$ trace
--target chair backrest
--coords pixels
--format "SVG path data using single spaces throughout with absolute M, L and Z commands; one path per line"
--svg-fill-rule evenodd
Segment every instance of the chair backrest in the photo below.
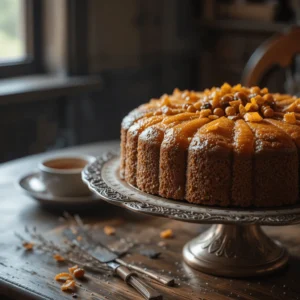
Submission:
M 256 49 L 250 58 L 243 72 L 242 79 L 243 85 L 248 86 L 260 85 L 261 82 L 265 75 L 275 66 L 279 66 L 285 69 L 289 67 L 293 62 L 294 57 L 298 54 L 300 54 L 300 27 L 295 27 L 290 28 L 286 33 L 277 34 L 272 37 L 266 41 Z

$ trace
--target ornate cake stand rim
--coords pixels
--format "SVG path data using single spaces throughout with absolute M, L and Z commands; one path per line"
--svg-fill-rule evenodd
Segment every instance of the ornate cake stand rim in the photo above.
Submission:
M 297 224 L 300 223 L 300 205 L 281 208 L 267 209 L 245 209 L 214 207 L 202 206 L 195 204 L 185 203 L 156 196 L 145 193 L 131 186 L 121 179 L 118 173 L 118 168 L 119 154 L 112 152 L 107 152 L 90 164 L 86 166 L 82 172 L 82 179 L 89 187 L 93 191 L 106 201 L 112 204 L 124 207 L 133 211 L 142 213 L 170 218 L 187 222 L 214 224 L 230 224 L 243 225 L 252 224 L 276 226 Z

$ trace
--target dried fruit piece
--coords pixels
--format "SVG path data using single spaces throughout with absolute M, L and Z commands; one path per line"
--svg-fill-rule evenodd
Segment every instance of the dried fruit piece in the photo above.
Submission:
M 116 231 L 116 229 L 114 227 L 110 226 L 105 226 L 104 228 L 104 232 L 105 234 L 111 236 L 109 235 L 114 235 Z
M 76 240 L 77 238 L 77 241 L 81 241 L 82 240 L 82 236 L 77 236 Z
M 53 256 L 53 257 L 56 261 L 61 262 L 65 261 L 65 260 L 61 255 L 57 254 L 56 254 L 54 255 Z
M 30 242 L 23 242 L 23 246 L 27 252 L 28 251 L 29 251 L 33 249 L 34 244 Z
M 238 108 L 241 103 L 242 105 L 242 101 L 240 100 L 233 100 L 235 101 L 231 101 L 230 100 L 229 105 L 235 108 L 236 110 Z
M 212 113 L 211 109 L 205 109 L 200 112 L 200 117 L 206 117 L 212 114 Z
M 61 290 L 64 291 L 74 291 L 76 287 L 75 281 L 73 280 L 68 280 L 61 286 Z
M 264 119 L 260 116 L 258 112 L 249 112 L 245 114 L 244 117 L 245 121 L 250 122 L 259 122 L 263 120 Z
M 245 109 L 247 112 L 251 110 L 252 108 L 252 103 L 247 103 L 245 107 Z
M 73 274 L 75 278 L 79 279 L 84 277 L 85 272 L 84 269 L 78 268 L 75 270 L 74 270 Z
M 74 271 L 79 268 L 77 265 L 73 265 L 75 266 L 68 268 L 70 274 L 73 274 Z
M 57 274 L 54 279 L 57 281 L 64 281 L 62 282 L 69 280 L 73 280 L 72 274 L 71 276 L 69 273 L 63 272 L 61 273 Z
M 166 229 L 168 230 L 165 230 L 161 232 L 160 233 L 160 237 L 165 239 L 170 238 L 174 237 L 173 236 L 173 231 L 170 229 Z
M 239 111 L 242 117 L 243 116 L 247 113 L 247 111 L 243 105 L 241 105 L 243 104 L 239 105 Z
M 296 117 L 294 112 L 291 112 L 284 114 L 283 120 L 288 123 L 292 124 L 296 124 Z

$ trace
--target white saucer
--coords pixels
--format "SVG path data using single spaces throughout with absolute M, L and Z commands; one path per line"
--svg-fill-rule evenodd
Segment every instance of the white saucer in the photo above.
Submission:
M 64 205 L 62 206 L 71 205 L 89 205 L 93 204 L 106 203 L 101 198 L 94 193 L 86 196 L 70 197 L 61 197 L 52 195 L 46 188 L 44 184 L 40 179 L 39 172 L 33 172 L 22 177 L 18 182 L 18 187 L 27 195 L 32 197 L 37 200 L 42 204 L 49 205 Z

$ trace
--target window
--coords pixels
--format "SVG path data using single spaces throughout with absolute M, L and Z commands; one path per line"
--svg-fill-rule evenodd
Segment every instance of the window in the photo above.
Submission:
M 21 0 L 0 0 L 0 59 L 0 63 L 2 63 L 24 59 L 25 58 L 25 54 L 24 23 L 24 7 L 22 7 L 25 1 Z
M 40 29 L 39 23 L 40 13 L 40 0 L 0 0 L 0 78 L 3 78 L 28 74 L 33 73 L 37 71 L 39 31 Z

